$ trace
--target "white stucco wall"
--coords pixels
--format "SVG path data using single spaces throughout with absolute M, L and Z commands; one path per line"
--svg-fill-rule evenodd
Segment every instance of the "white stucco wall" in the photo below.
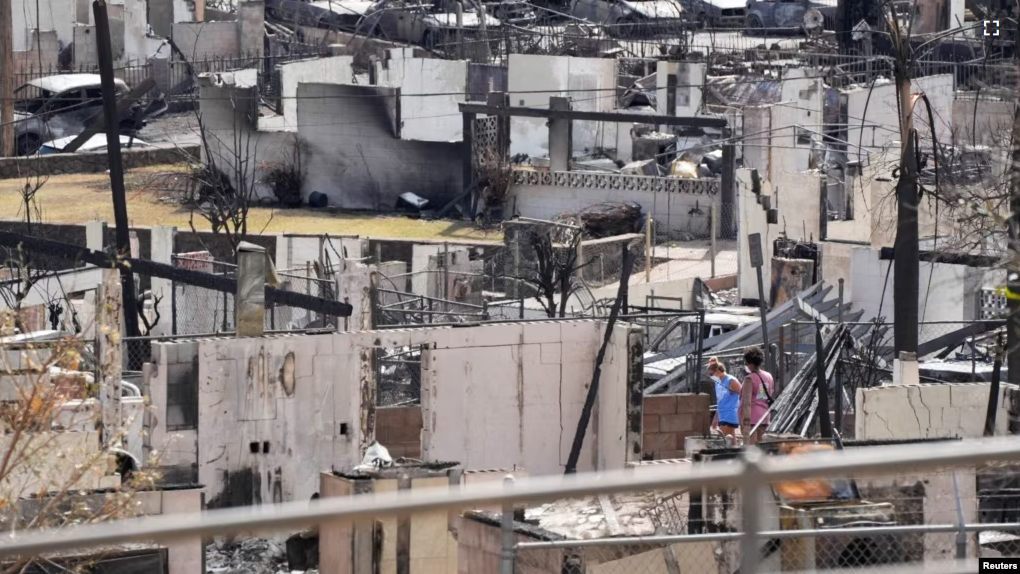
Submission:
M 605 326 L 601 320 L 504 324 L 458 329 L 441 328 L 354 332 L 323 335 L 204 340 L 192 343 L 162 343 L 161 347 L 187 348 L 186 354 L 193 353 L 199 369 L 199 447 L 195 456 L 201 481 L 213 506 L 232 500 L 308 500 L 318 489 L 318 472 L 330 469 L 344 470 L 358 464 L 374 434 L 373 349 L 425 345 L 428 350 L 422 372 L 424 421 L 423 452 L 426 460 L 460 461 L 465 469 L 521 467 L 532 474 L 562 473 Z M 626 461 L 628 386 L 628 326 L 617 326 L 603 367 L 598 404 L 578 467 L 580 471 L 623 467 Z M 235 487 L 249 476 L 259 476 L 253 492 L 237 492 Z M 159 413 L 158 393 L 153 389 L 153 404 Z
M 468 68 L 468 62 L 423 58 L 404 58 L 402 50 L 390 50 L 390 60 L 376 63 L 378 85 L 401 89 L 400 110 L 402 122 L 400 138 L 406 140 L 451 142 L 463 140 L 463 123 L 458 104 L 466 101 Z M 427 96 L 423 94 L 439 94 Z
M 572 109 L 583 111 L 612 111 L 616 106 L 616 61 L 612 59 L 584 58 L 557 56 L 510 54 L 508 68 L 508 86 L 511 106 L 548 108 L 550 96 L 563 96 L 572 98 Z M 548 129 L 546 120 L 539 118 L 524 118 L 516 117 L 511 119 L 510 155 L 523 153 L 535 157 L 548 156 Z M 581 152 L 599 147 L 612 147 L 616 139 L 604 139 L 600 122 L 574 122 L 572 151 Z
M 597 320 L 506 325 L 460 337 L 461 330 L 451 332 L 449 341 L 428 349 L 422 369 L 423 456 L 429 460 L 459 460 L 468 469 L 491 468 L 523 468 L 531 475 L 562 474 L 591 379 L 592 369 L 605 325 Z M 623 469 L 626 420 L 627 326 L 617 326 L 605 359 L 599 393 L 598 416 L 593 418 L 578 464 L 578 471 Z
M 985 287 L 998 287 L 1005 278 L 1003 271 L 972 268 L 961 265 L 921 262 L 919 266 L 919 297 L 918 306 L 919 320 L 926 322 L 945 321 L 957 322 L 976 319 L 978 289 Z M 864 310 L 867 320 L 880 314 L 891 320 L 895 303 L 895 270 L 889 267 L 894 262 L 880 260 L 878 249 L 859 247 L 852 250 L 850 259 L 851 291 L 850 299 L 856 310 Z M 921 330 L 921 341 L 942 334 L 933 329 Z
M 848 134 L 852 159 L 855 153 L 865 153 L 856 146 L 866 148 L 882 148 L 900 140 L 898 104 L 895 85 L 891 81 L 884 80 L 870 87 L 859 87 L 844 91 L 847 106 Z M 914 79 L 911 93 L 925 93 L 930 100 L 936 125 L 936 134 L 941 142 L 948 141 L 953 118 L 955 80 L 952 75 L 944 74 Z M 915 107 L 914 123 L 923 146 L 930 147 L 930 134 L 927 110 L 923 102 L 918 102 Z
M 696 116 L 701 109 L 703 98 L 703 86 L 705 85 L 706 67 L 705 63 L 697 63 L 658 61 L 656 65 L 656 99 L 657 113 L 665 115 L 688 116 Z M 674 110 L 667 110 L 668 98 L 667 80 L 669 74 L 675 74 L 677 78 L 675 105 Z
M 817 172 L 792 173 L 782 172 L 773 182 L 762 180 L 762 195 L 772 197 L 771 206 L 779 211 L 778 225 L 768 225 L 765 211 L 752 191 L 750 170 L 741 169 L 737 171 L 737 207 L 739 214 L 738 253 L 738 292 L 741 299 L 758 299 L 757 276 L 750 264 L 748 235 L 759 232 L 762 236 L 763 266 L 763 286 L 765 299 L 770 299 L 772 244 L 783 232 L 791 240 L 816 241 L 820 238 L 821 175 Z
M 990 383 L 942 383 L 938 384 L 904 385 L 858 389 L 855 400 L 855 430 L 857 440 L 943 438 L 981 438 L 983 434 L 988 402 Z M 1016 410 L 1011 403 L 1017 389 L 1003 383 L 999 396 L 995 432 L 996 436 L 1008 434 L 1011 410 Z
M 283 114 L 260 121 L 260 129 L 298 132 L 298 84 L 307 82 L 322 83 L 351 84 L 354 78 L 353 66 L 353 56 L 334 56 L 290 63 L 279 66 L 281 73 Z
M 72 0 L 12 0 L 12 32 L 13 50 L 18 51 L 23 51 L 31 49 L 29 42 L 32 37 L 30 30 L 38 28 L 44 31 L 52 30 L 56 31 L 58 40 L 65 46 L 69 45 L 73 40 L 73 30 L 76 13 L 76 3 Z
M 776 180 L 788 173 L 802 172 L 811 168 L 811 155 L 823 129 L 823 106 L 824 84 L 815 70 L 788 69 L 784 72 L 779 102 L 771 105 L 761 106 L 750 106 L 744 109 L 742 156 L 746 167 L 758 169 L 762 179 Z

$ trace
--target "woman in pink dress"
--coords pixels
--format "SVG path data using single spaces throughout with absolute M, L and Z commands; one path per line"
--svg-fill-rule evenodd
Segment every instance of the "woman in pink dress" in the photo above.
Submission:
M 745 350 L 744 361 L 749 373 L 744 379 L 742 389 L 740 404 L 740 411 L 741 433 L 744 439 L 744 444 L 756 444 L 760 442 L 770 421 L 770 407 L 771 399 L 774 393 L 774 380 L 771 374 L 761 368 L 765 361 L 764 354 L 760 348 L 756 347 Z M 751 430 L 755 429 L 752 437 Z

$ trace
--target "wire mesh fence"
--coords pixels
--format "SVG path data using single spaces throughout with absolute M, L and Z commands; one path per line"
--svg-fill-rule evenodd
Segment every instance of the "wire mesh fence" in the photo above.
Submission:
M 756 570 L 764 572 L 803 572 L 821 570 L 861 570 L 894 564 L 925 568 L 946 560 L 982 557 L 1011 557 L 1020 555 L 1020 498 L 1015 464 L 1001 460 L 974 466 L 948 466 L 923 472 L 906 469 L 897 473 L 867 473 L 852 477 L 808 478 L 766 484 L 760 511 L 761 531 L 754 546 Z M 728 573 L 740 571 L 744 553 L 742 522 L 747 513 L 741 493 L 723 486 L 705 485 L 692 490 L 631 492 L 561 501 L 522 510 L 529 529 L 519 528 L 513 547 L 513 572 L 520 573 L 668 574 L 677 572 Z M 795 456 L 821 448 L 833 449 L 832 443 L 796 438 L 765 443 L 762 448 L 774 456 Z M 737 449 L 707 450 L 694 463 L 740 457 Z M 845 449 L 852 451 L 874 448 L 873 444 L 847 442 Z M 686 467 L 692 463 L 658 462 L 652 464 Z
M 172 335 L 212 334 L 232 332 L 235 328 L 234 294 L 230 293 L 177 282 L 173 284 L 172 314 Z M 337 326 L 337 318 L 326 316 L 304 309 L 267 302 L 264 329 L 272 331 L 295 330 L 331 327 Z M 327 299 L 335 299 L 335 288 L 331 279 L 317 276 L 313 268 L 309 267 L 303 271 L 277 274 L 281 281 L 279 289 Z M 207 251 L 174 255 L 175 266 L 204 272 L 224 277 L 236 278 L 236 264 L 215 261 Z

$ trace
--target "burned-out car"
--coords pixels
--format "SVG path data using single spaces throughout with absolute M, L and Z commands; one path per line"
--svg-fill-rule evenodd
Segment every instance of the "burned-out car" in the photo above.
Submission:
M 681 0 L 683 7 L 692 20 L 696 23 L 697 27 L 702 29 L 709 28 L 741 28 L 745 23 L 746 0 Z
M 16 151 L 18 155 L 34 154 L 44 142 L 80 134 L 102 114 L 102 92 L 99 74 L 68 74 L 45 77 L 33 80 L 16 89 L 14 93 L 14 126 L 16 141 Z M 148 119 L 167 109 L 161 98 L 157 98 L 156 105 L 151 102 L 146 106 L 137 101 L 119 119 L 120 133 L 131 133 L 142 127 Z M 128 93 L 129 89 L 126 83 L 117 79 L 115 85 L 117 96 L 121 97 Z
M 265 4 L 265 11 L 268 19 L 285 24 L 299 25 L 325 29 L 351 31 L 356 29 L 364 14 L 373 3 L 369 1 L 328 1 L 324 0 L 308 2 L 303 0 L 267 0 Z
M 821 28 L 827 30 L 834 30 L 837 5 L 836 0 L 747 0 L 745 22 L 745 31 L 749 34 L 761 33 L 766 30 L 803 31 Z
M 696 23 L 688 18 L 681 2 L 672 0 L 572 0 L 570 7 L 570 15 L 605 27 L 610 34 L 622 37 L 642 37 L 673 34 L 693 28 Z
M 487 31 L 498 30 L 502 21 L 486 13 L 480 15 L 476 5 L 470 2 L 462 3 L 460 23 L 462 29 L 458 30 L 457 3 L 452 0 L 436 0 L 432 5 L 401 0 L 381 0 L 370 7 L 359 25 L 360 30 L 394 41 L 416 44 L 428 50 L 451 46 L 460 39 L 466 42 L 479 40 L 483 28 Z

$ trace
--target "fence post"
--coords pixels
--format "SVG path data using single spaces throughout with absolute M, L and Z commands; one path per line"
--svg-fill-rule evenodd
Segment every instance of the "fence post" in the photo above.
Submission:
M 716 260 L 717 248 L 716 244 L 717 230 L 717 217 L 718 211 L 715 202 L 710 203 L 710 238 L 711 272 L 711 278 L 716 278 Z
M 645 232 L 646 253 L 645 256 L 645 276 L 646 284 L 650 282 L 650 276 L 652 259 L 653 255 L 652 234 L 653 217 L 649 214 L 646 219 Z
M 513 266 L 513 295 L 515 299 L 520 297 L 519 289 L 520 273 L 520 259 L 521 255 L 520 250 L 520 226 L 514 226 L 514 235 Z M 523 317 L 523 300 L 522 302 L 522 319 Z
M 953 480 L 954 495 L 956 500 L 956 506 L 958 518 L 959 529 L 956 535 L 956 558 L 962 560 L 967 558 L 967 534 L 965 528 L 965 520 L 958 485 L 957 473 L 954 471 L 952 476 Z
M 449 258 L 449 250 L 448 243 L 444 241 L 443 246 L 443 275 L 442 273 L 443 287 L 442 292 L 444 301 L 448 301 L 449 301 L 449 272 L 448 268 L 450 263 Z M 444 302 L 444 311 L 449 306 Z
M 761 530 L 761 511 L 764 479 L 759 465 L 762 455 L 761 451 L 757 447 L 751 446 L 744 451 L 744 470 L 739 477 L 741 496 L 741 502 L 743 535 L 741 539 L 741 566 L 739 572 L 743 574 L 756 574 L 759 564 L 758 534 Z
M 502 544 L 502 557 L 501 561 L 500 574 L 514 574 L 514 557 L 515 550 L 514 537 L 514 512 L 513 503 L 508 501 L 503 504 L 501 522 Z M 514 479 L 512 475 L 508 475 L 503 479 L 504 490 L 511 490 L 514 485 Z

